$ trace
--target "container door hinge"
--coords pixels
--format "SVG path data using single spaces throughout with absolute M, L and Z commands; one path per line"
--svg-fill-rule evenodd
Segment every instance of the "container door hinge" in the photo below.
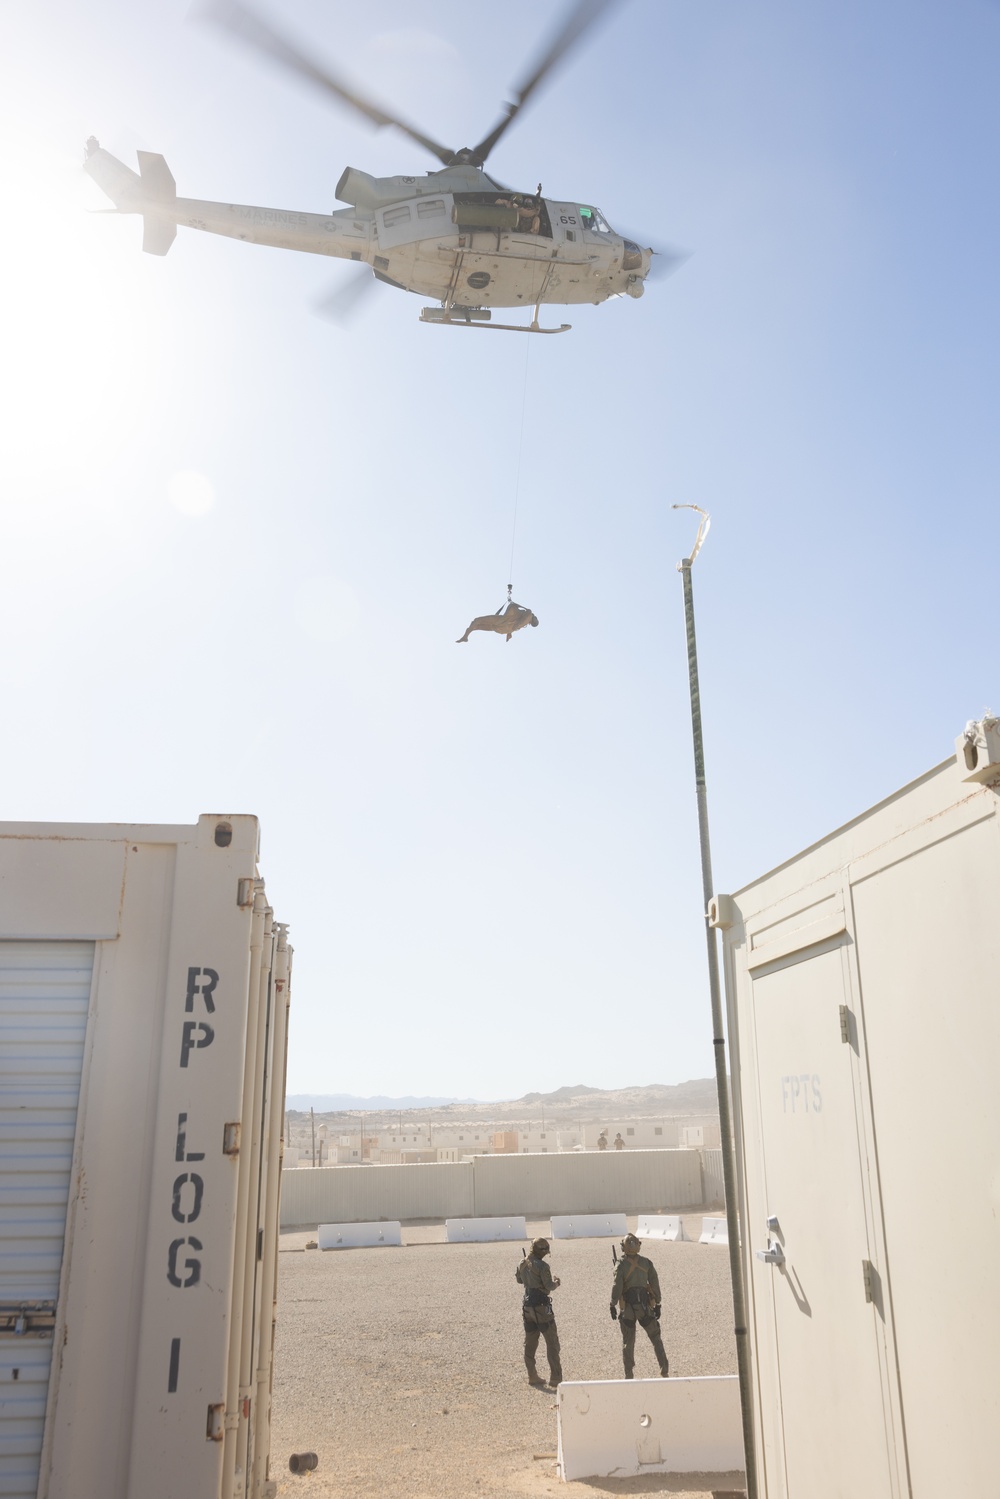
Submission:
M 241 1137 L 241 1121 L 227 1122 L 224 1126 L 224 1134 L 223 1153 L 233 1158 L 239 1154 Z
M 255 881 L 253 877 L 238 878 L 238 890 L 237 903 L 240 908 L 253 907 Z
M 871 1261 L 866 1259 L 862 1261 L 863 1279 L 866 1302 L 871 1303 L 874 1301 L 874 1270 Z
M 839 1011 L 840 1033 L 842 1043 L 850 1044 L 850 1011 L 848 1005 L 839 1005 Z

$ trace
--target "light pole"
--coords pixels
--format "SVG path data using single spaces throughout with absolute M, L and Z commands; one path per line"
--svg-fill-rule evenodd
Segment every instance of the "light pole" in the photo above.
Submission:
M 675 505 L 671 508 L 695 510 L 701 518 L 692 554 L 677 565 L 683 584 L 703 893 L 715 1065 L 719 1110 L 724 1186 L 746 1470 L 747 1499 L 757 1499 L 751 1370 L 749 1355 L 745 1292 L 736 1199 L 736 1178 L 716 935 L 709 923 L 708 906 L 715 892 L 712 873 L 692 585 L 692 567 L 711 526 L 708 513 L 696 505 Z

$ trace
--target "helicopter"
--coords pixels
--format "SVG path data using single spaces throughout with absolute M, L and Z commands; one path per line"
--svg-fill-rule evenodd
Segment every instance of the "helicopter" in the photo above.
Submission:
M 122 213 L 143 216 L 143 251 L 162 256 L 171 248 L 179 225 L 248 242 L 361 262 L 368 266 L 327 304 L 331 314 L 347 312 L 376 281 L 438 301 L 420 311 L 422 323 L 552 335 L 570 330 L 569 324 L 545 328 L 538 323 L 542 304 L 598 304 L 617 296 L 641 297 L 652 268 L 668 272 L 682 257 L 655 251 L 615 231 L 594 205 L 545 197 L 540 183 L 534 192 L 513 192 L 486 173 L 485 162 L 515 118 L 566 52 L 616 0 L 575 0 L 551 41 L 523 79 L 498 124 L 475 146 L 450 149 L 375 103 L 301 50 L 238 0 L 212 0 L 202 14 L 245 43 L 353 109 L 377 127 L 393 126 L 435 156 L 442 166 L 418 176 L 375 177 L 349 165 L 334 189 L 337 202 L 349 205 L 328 215 L 177 197 L 176 182 L 162 155 L 138 150 L 138 174 L 90 138 L 85 147 L 84 169 Z M 493 323 L 492 309 L 534 307 L 530 323 Z

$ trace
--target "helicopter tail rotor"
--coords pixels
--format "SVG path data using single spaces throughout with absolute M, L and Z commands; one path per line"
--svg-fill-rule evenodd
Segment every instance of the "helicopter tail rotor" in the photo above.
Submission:
M 137 174 L 100 146 L 95 137 L 90 137 L 85 146 L 84 169 L 116 206 L 111 212 L 141 214 L 143 219 L 143 251 L 162 257 L 168 252 L 176 236 L 176 183 L 162 155 L 141 151 L 137 152 L 140 170 Z

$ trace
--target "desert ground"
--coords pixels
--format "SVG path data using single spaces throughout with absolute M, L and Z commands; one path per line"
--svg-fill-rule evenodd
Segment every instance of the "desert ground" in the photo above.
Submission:
M 443 1224 L 404 1225 L 402 1247 L 321 1252 L 304 1248 L 315 1234 L 294 1232 L 281 1237 L 270 1473 L 281 1496 L 323 1499 L 529 1499 L 534 1496 L 672 1495 L 676 1499 L 743 1487 L 738 1474 L 698 1481 L 661 1474 L 562 1483 L 555 1470 L 556 1422 L 554 1394 L 529 1387 L 523 1362 L 519 1287 L 514 1277 L 522 1246 L 512 1243 L 446 1244 Z M 643 1247 L 658 1268 L 663 1296 L 663 1332 L 672 1375 L 730 1374 L 736 1371 L 727 1250 L 718 1246 L 650 1241 Z M 563 1283 L 554 1295 L 565 1379 L 621 1378 L 621 1337 L 608 1309 L 613 1270 L 610 1239 L 552 1241 L 550 1264 Z M 638 1331 L 636 1377 L 657 1374 L 651 1347 Z M 290 1453 L 317 1452 L 320 1465 L 307 1475 L 289 1473 Z M 700 1232 L 701 1215 L 685 1219 L 689 1234 Z M 528 1235 L 548 1234 L 548 1223 L 532 1223 Z M 547 1372 L 541 1344 L 538 1372 Z

